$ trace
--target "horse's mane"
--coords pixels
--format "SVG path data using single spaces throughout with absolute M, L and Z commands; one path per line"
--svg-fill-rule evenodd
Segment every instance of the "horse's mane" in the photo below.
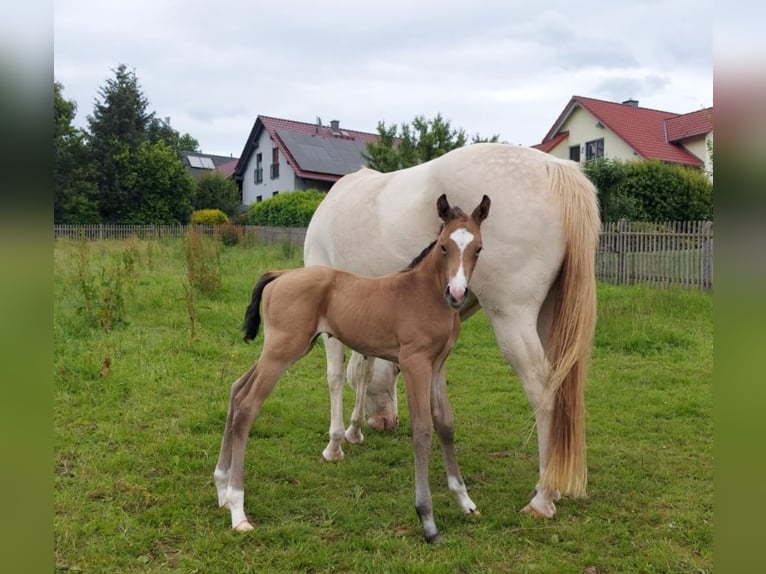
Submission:
M 416 267 L 428 254 L 433 248 L 438 240 L 438 235 L 440 235 L 444 227 L 443 222 L 440 228 L 436 239 L 423 249 L 419 255 L 417 255 L 403 271 L 407 271 Z M 457 218 L 466 218 L 467 216 L 460 207 L 455 206 L 450 209 L 450 219 Z
M 428 254 L 432 250 L 436 243 L 438 239 L 437 238 L 422 250 L 422 252 L 413 259 L 410 263 L 403 271 L 407 271 L 412 269 L 416 267 Z

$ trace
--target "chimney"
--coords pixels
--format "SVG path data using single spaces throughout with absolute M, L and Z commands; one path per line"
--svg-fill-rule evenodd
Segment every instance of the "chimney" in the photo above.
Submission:
M 621 103 L 627 105 L 628 105 L 632 107 L 638 107 L 639 101 L 631 98 L 626 100 Z
M 331 120 L 330 124 L 331 130 L 334 134 L 339 134 L 340 132 L 339 124 L 339 120 Z

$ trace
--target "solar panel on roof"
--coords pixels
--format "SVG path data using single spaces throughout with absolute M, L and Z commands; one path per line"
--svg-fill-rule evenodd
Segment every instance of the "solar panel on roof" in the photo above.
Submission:
M 366 163 L 361 154 L 367 150 L 364 143 L 359 141 L 337 137 L 330 138 L 281 130 L 277 130 L 277 133 L 291 153 L 302 170 L 337 175 L 344 175 L 356 171 Z
M 203 168 L 202 162 L 200 157 L 196 156 L 189 155 L 187 158 L 191 167 L 198 168 Z
M 198 159 L 200 159 L 202 164 L 202 167 L 206 169 L 215 169 L 215 166 L 211 158 L 207 157 L 202 157 Z

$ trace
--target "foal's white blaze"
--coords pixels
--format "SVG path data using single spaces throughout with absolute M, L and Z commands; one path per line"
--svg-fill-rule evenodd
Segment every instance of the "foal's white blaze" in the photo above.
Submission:
M 451 278 L 448 285 L 451 296 L 458 302 L 464 298 L 467 288 L 467 281 L 463 264 L 463 255 L 465 248 L 474 240 L 474 235 L 464 228 L 460 228 L 452 232 L 450 236 L 460 250 L 460 266 L 455 276 Z

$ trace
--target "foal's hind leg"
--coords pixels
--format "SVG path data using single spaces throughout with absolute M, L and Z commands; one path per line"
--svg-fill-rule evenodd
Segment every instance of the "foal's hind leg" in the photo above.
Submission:
M 265 351 L 254 367 L 234 384 L 219 462 L 214 475 L 218 491 L 219 505 L 230 508 L 232 528 L 242 532 L 254 529 L 244 513 L 244 467 L 246 447 L 249 431 L 258 415 L 263 403 L 270 393 L 279 377 L 292 361 L 272 360 Z M 225 476 L 229 477 L 222 497 L 221 493 Z
M 344 344 L 338 339 L 324 334 L 324 338 L 327 367 L 327 378 L 330 395 L 331 413 L 331 418 L 329 432 L 330 440 L 322 454 L 323 459 L 327 461 L 335 461 L 343 459 L 344 453 L 341 446 L 344 436 L 343 405 L 343 376 Z
M 230 399 L 224 432 L 221 443 L 220 453 L 214 474 L 214 482 L 217 491 L 219 507 L 224 507 L 226 504 L 226 493 L 229 483 L 231 460 L 232 428 L 232 422 L 234 410 L 234 398 L 253 374 L 258 364 L 254 364 L 248 371 L 233 383 L 231 391 Z
M 447 394 L 446 381 L 446 364 L 434 375 L 431 393 L 431 410 L 434 426 L 441 443 L 445 462 L 449 490 L 454 494 L 459 505 L 465 514 L 479 514 L 477 507 L 468 495 L 457 461 L 454 445 L 454 420 L 451 405 Z

